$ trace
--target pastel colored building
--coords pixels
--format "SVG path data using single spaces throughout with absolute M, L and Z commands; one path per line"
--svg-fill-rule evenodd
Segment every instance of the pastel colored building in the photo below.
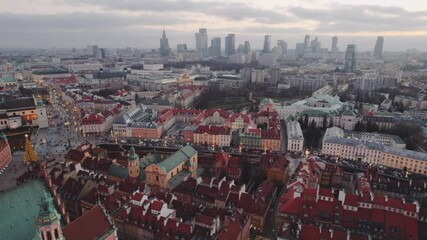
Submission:
M 196 150 L 189 145 L 187 145 L 176 152 L 172 155 L 165 159 L 148 165 L 145 169 L 146 183 L 154 187 L 158 187 L 164 189 L 173 189 L 177 185 L 183 180 L 185 176 L 197 177 L 198 161 L 198 154 Z
M 4 169 L 7 165 L 9 165 L 12 160 L 12 158 L 10 146 L 6 137 L 3 133 L 0 137 L 0 170 Z
M 231 129 L 226 127 L 220 126 L 200 126 L 194 131 L 193 138 L 193 142 L 196 144 L 203 144 L 219 146 L 230 146 L 231 142 Z

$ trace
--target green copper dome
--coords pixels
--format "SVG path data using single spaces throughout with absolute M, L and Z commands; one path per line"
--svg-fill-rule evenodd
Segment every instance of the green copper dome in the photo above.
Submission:
M 133 146 L 132 146 L 130 150 L 131 152 L 129 157 L 129 161 L 134 161 L 139 160 L 139 156 L 137 155 Z
M 49 225 L 59 220 L 60 217 L 52 203 L 52 199 L 46 191 L 44 191 L 39 205 L 40 209 L 39 214 L 37 220 L 37 225 L 41 226 L 45 225 Z

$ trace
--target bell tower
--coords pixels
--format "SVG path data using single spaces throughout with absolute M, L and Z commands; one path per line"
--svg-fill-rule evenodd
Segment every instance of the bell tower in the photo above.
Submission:
M 130 150 L 130 153 L 128 161 L 128 165 L 129 177 L 132 178 L 138 178 L 140 174 L 139 157 L 136 153 L 134 147 L 132 146 Z
M 38 229 L 37 232 L 38 236 L 34 239 L 49 240 L 64 240 L 60 222 L 60 216 L 56 210 L 52 203 L 52 199 L 46 191 L 44 191 L 40 203 L 40 211 L 38 217 L 36 221 L 36 225 Z

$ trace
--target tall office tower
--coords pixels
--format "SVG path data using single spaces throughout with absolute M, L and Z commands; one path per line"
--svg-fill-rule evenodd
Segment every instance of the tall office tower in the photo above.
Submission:
M 338 52 L 338 48 L 337 45 L 338 41 L 338 37 L 334 36 L 333 38 L 332 36 L 332 43 L 331 52 Z
M 92 45 L 92 55 L 95 57 L 97 57 L 98 53 L 98 49 L 99 50 L 97 45 Z
M 283 40 L 278 40 L 277 42 L 277 46 L 280 46 L 282 49 L 282 55 L 286 53 L 287 51 L 287 42 L 286 42 Z
M 384 39 L 382 36 L 378 36 L 375 46 L 373 54 L 374 57 L 378 59 L 382 58 L 383 47 Z
M 108 57 L 108 49 L 104 48 L 99 48 L 99 54 L 101 55 L 98 57 L 103 59 Z
M 265 35 L 263 50 L 262 52 L 265 53 L 271 52 L 271 35 Z
M 214 37 L 211 41 L 210 54 L 213 56 L 221 56 L 221 38 L 217 37 L 215 39 Z
M 313 41 L 311 41 L 310 47 L 312 52 L 318 52 L 320 50 L 321 46 L 321 42 L 319 41 L 317 35 Z
M 235 34 L 228 34 L 226 38 L 225 36 L 225 54 L 228 56 L 236 53 L 235 44 Z
M 177 52 L 182 52 L 187 51 L 187 44 L 183 43 L 185 44 L 177 44 Z
M 244 44 L 244 52 L 245 54 L 249 54 L 251 50 L 250 42 L 249 41 L 245 41 Z
M 310 42 L 310 36 L 309 35 L 305 35 L 304 42 L 304 47 L 306 50 L 309 46 Z
M 199 52 L 203 54 L 203 55 L 207 55 L 208 51 L 208 40 L 207 31 L 205 28 L 201 28 L 198 33 L 195 33 L 196 43 L 196 52 Z
M 348 44 L 347 47 L 345 55 L 344 70 L 347 72 L 352 72 L 355 70 L 356 64 L 356 52 L 357 48 L 355 44 Z
M 245 53 L 245 48 L 244 43 L 243 45 L 242 43 L 238 45 L 237 49 L 237 53 Z
M 165 30 L 163 29 L 162 39 L 161 37 L 160 42 L 160 55 L 163 57 L 169 57 L 170 53 L 169 43 L 168 42 L 168 38 L 166 36 Z

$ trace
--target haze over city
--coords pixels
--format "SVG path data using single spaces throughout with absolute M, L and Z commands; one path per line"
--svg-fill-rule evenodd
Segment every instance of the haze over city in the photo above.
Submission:
M 356 43 L 360 51 L 372 50 L 378 35 L 385 36 L 387 40 L 384 46 L 384 51 L 403 51 L 407 48 L 416 48 L 422 51 L 427 50 L 424 42 L 427 36 L 427 2 L 422 0 L 411 0 L 410 3 L 398 0 L 386 1 L 379 0 L 363 1 L 315 0 L 291 1 L 268 0 L 264 1 L 213 1 L 179 0 L 174 1 L 158 0 L 97 1 L 93 0 L 34 0 L 0 1 L 0 40 L 2 48 L 15 48 L 84 47 L 88 44 L 98 44 L 107 47 L 123 47 L 128 46 L 148 49 L 157 47 L 163 26 L 168 34 L 171 47 L 179 43 L 187 43 L 190 49 L 195 47 L 194 34 L 199 28 L 207 28 L 209 39 L 216 37 L 224 38 L 228 33 L 236 33 L 236 42 L 250 41 L 254 49 L 262 48 L 264 34 L 271 34 L 273 41 L 283 39 L 288 42 L 289 48 L 295 48 L 295 44 L 302 41 L 305 34 L 316 36 L 328 47 L 332 36 L 339 36 L 338 48 L 344 49 L 347 44 Z
M 140 240 L 426 240 L 427 234 L 427 0 L 190 0 L 0 0 L 0 240 Z

